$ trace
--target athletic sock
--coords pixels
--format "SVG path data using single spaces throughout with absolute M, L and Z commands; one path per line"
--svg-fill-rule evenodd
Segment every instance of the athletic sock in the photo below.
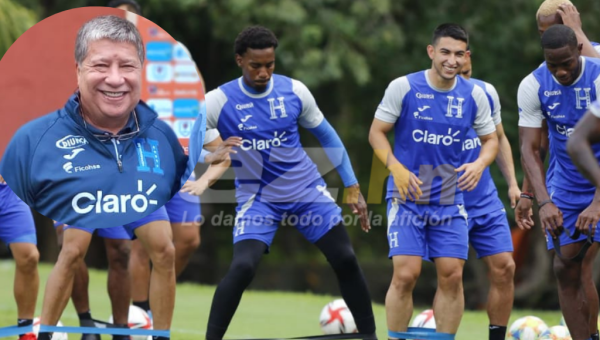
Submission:
M 505 326 L 490 325 L 489 328 L 489 340 L 504 340 L 506 336 L 507 327 Z
M 131 337 L 128 335 L 113 335 L 112 340 L 131 340 Z M 115 328 L 120 328 L 127 329 L 128 327 L 128 325 L 124 324 L 113 324 Z
M 591 335 L 591 339 L 594 340 L 600 340 L 599 332 L 597 331 L 596 333 Z
M 23 327 L 28 326 L 33 324 L 33 319 L 18 319 L 18 323 L 16 324 L 20 327 Z M 25 334 L 21 334 L 18 336 L 22 336 Z
M 52 333 L 46 332 L 40 332 L 38 335 L 37 340 L 52 340 Z
M 146 301 L 133 301 L 133 305 L 138 307 L 142 309 L 148 313 L 150 310 L 150 305 L 149 300 L 144 300 Z

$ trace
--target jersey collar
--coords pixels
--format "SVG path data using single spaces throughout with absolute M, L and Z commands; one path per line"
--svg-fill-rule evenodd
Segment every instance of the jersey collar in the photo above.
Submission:
M 567 87 L 573 86 L 574 85 L 578 83 L 578 82 L 582 77 L 584 73 L 586 64 L 586 58 L 582 56 L 580 56 L 581 68 L 580 74 L 579 75 L 571 85 L 565 86 Z M 552 77 L 553 81 L 559 85 L 564 86 L 566 85 L 559 84 L 561 83 L 555 78 L 553 74 Z
M 269 95 L 271 92 L 273 88 L 274 82 L 274 76 L 272 76 L 270 80 L 267 88 L 264 92 L 258 93 L 252 89 L 247 86 L 243 81 L 243 77 L 238 78 L 238 84 L 241 91 L 246 95 L 252 98 L 263 98 Z
M 447 89 L 441 89 L 437 87 L 434 86 L 430 81 L 429 77 L 429 73 L 431 70 L 432 69 L 429 69 L 425 70 L 425 78 L 427 83 L 430 88 L 436 91 L 441 92 L 449 92 L 455 89 L 456 86 L 458 82 L 458 79 L 456 79 L 460 76 L 458 74 L 454 79 L 454 83 L 451 88 Z

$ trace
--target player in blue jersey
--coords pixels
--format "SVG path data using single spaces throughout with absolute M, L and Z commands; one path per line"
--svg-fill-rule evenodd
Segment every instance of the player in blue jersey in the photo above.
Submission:
M 519 128 L 523 166 L 534 190 L 538 202 L 540 219 L 550 245 L 556 238 L 563 256 L 554 256 L 554 271 L 559 285 L 559 298 L 564 317 L 573 339 L 582 340 L 596 338 L 597 324 L 597 303 L 598 299 L 592 276 L 592 265 L 597 253 L 597 245 L 592 245 L 581 259 L 573 259 L 584 248 L 586 237 L 585 233 L 576 238 L 574 233 L 577 228 L 586 229 L 581 222 L 591 223 L 598 215 L 599 208 L 595 199 L 594 186 L 581 176 L 567 154 L 566 145 L 575 125 L 597 97 L 600 84 L 600 60 L 581 56 L 582 44 L 578 42 L 575 32 L 567 26 L 558 24 L 548 28 L 542 36 L 542 46 L 546 63 L 526 77 L 519 86 L 518 99 L 520 113 Z M 544 169 L 538 152 L 543 119 L 547 121 L 551 148 L 550 152 L 554 154 L 554 172 L 547 188 L 544 182 Z M 594 148 L 596 155 L 600 158 L 600 149 Z M 595 235 L 594 240 L 600 239 L 600 235 Z M 572 238 L 564 230 L 570 231 Z
M 583 31 L 579 13 L 573 4 L 568 0 L 546 0 L 540 6 L 536 15 L 536 19 L 538 30 L 540 36 L 550 27 L 557 24 L 563 24 L 573 29 L 577 37 L 578 43 L 582 44 L 582 56 L 595 58 L 600 57 L 600 44 L 592 42 L 588 39 Z M 519 228 L 524 229 L 530 229 L 534 224 L 532 217 L 533 213 L 532 208 L 534 196 L 532 188 L 526 175 L 524 176 L 522 189 L 523 194 L 515 209 L 515 219 Z M 590 331 L 594 336 L 594 340 L 599 339 L 596 320 L 593 316 L 598 314 L 598 304 L 596 288 L 592 277 L 585 280 L 586 286 L 585 285 L 586 293 L 590 302 Z M 548 127 L 544 118 L 541 133 L 541 142 L 539 150 L 542 162 L 546 155 L 551 147 L 548 137 Z M 548 168 L 546 172 L 546 185 L 549 192 L 551 192 L 550 185 L 551 180 L 554 173 L 554 156 L 550 151 Z M 592 262 L 584 262 L 584 267 L 593 266 Z M 587 268 L 583 271 L 588 274 L 592 273 L 592 268 Z M 553 248 L 552 243 L 548 243 L 549 249 Z
M 39 286 L 38 264 L 39 256 L 35 226 L 29 207 L 13 193 L 0 174 L 0 240 L 8 245 L 16 266 L 13 291 L 17 307 L 18 326 L 25 326 L 32 325 L 35 311 Z M 19 335 L 19 340 L 37 340 L 34 333 L 28 333 Z
M 504 340 L 514 298 L 514 280 L 515 264 L 512 254 L 513 249 L 511 233 L 504 206 L 498 195 L 497 190 L 490 173 L 489 168 L 486 168 L 475 190 L 464 192 L 464 200 L 469 219 L 469 242 L 476 251 L 478 258 L 482 258 L 488 267 L 491 286 L 488 295 L 487 312 L 490 323 L 489 328 L 489 340 Z M 468 55 L 461 70 L 461 76 L 474 82 L 486 92 L 491 109 L 493 121 L 496 127 L 499 147 L 496 162 L 509 186 L 508 196 L 513 209 L 521 194 L 516 178 L 510 143 L 505 133 L 501 120 L 501 110 L 499 96 L 494 86 L 488 83 L 471 77 L 472 73 L 471 55 Z M 480 154 L 480 143 L 475 131 L 471 129 L 463 146 L 464 162 L 474 162 Z
M 577 36 L 578 42 L 582 44 L 582 55 L 588 57 L 600 58 L 600 44 L 590 41 L 583 31 L 579 13 L 574 5 L 568 0 L 545 0 L 540 6 L 536 14 L 536 22 L 540 36 L 550 27 L 556 24 L 563 24 L 573 29 Z M 525 175 L 523 182 L 522 190 L 524 194 L 517 204 L 515 211 L 515 220 L 520 229 L 530 229 L 534 224 L 532 218 L 533 190 L 526 176 Z M 540 147 L 541 157 L 543 162 L 549 148 L 548 132 L 546 123 L 544 120 L 542 131 L 542 139 Z M 553 172 L 554 161 L 551 153 L 549 160 L 549 166 L 546 173 L 546 185 L 550 182 Z
M 432 42 L 427 49 L 432 65 L 430 69 L 398 78 L 391 82 L 376 112 L 369 136 L 369 140 L 377 156 L 391 172 L 392 177 L 388 179 L 388 238 L 394 270 L 392 281 L 386 297 L 387 322 L 389 330 L 395 332 L 406 331 L 413 310 L 412 293 L 421 270 L 422 257 L 427 256 L 433 259 L 437 270 L 438 284 L 434 306 L 437 331 L 455 337 L 464 309 L 462 278 L 463 266 L 468 254 L 468 226 L 462 191 L 474 190 L 486 167 L 495 159 L 498 147 L 498 140 L 487 97 L 483 89 L 458 75 L 468 55 L 468 33 L 457 24 L 442 24 L 434 30 Z M 472 128 L 479 137 L 482 147 L 478 158 L 470 163 L 464 163 L 462 150 Z M 395 143 L 393 152 L 386 135 L 393 130 Z
M 300 142 L 298 125 L 311 131 L 319 140 L 352 196 L 351 207 L 353 212 L 360 215 L 361 226 L 366 232 L 370 229 L 366 207 L 346 151 L 339 137 L 318 108 L 312 95 L 305 85 L 297 80 L 273 73 L 275 66 L 275 50 L 279 43 L 271 31 L 261 26 L 245 28 L 234 41 L 235 59 L 242 72 L 242 76 L 211 91 L 206 96 L 208 128 L 217 128 L 223 137 L 238 136 L 243 139 L 237 153 L 232 155 L 232 163 L 236 176 L 236 196 L 238 204 L 233 233 L 233 258 L 229 270 L 217 288 L 212 302 L 206 335 L 206 339 L 222 339 L 239 304 L 242 294 L 253 278 L 262 255 L 268 250 L 281 221 L 293 224 L 308 240 L 319 248 L 331 265 L 338 279 L 342 295 L 353 315 L 358 329 L 367 338 L 375 338 L 375 324 L 368 289 L 345 228 L 341 222 L 341 210 L 329 192 L 316 166 L 304 151 Z
M 140 98 L 141 71 L 145 56 L 143 43 L 137 28 L 130 21 L 114 16 L 101 16 L 86 22 L 78 32 L 75 44 L 75 56 L 78 86 L 78 92 L 70 98 L 64 108 L 33 121 L 21 127 L 9 144 L 0 167 L 6 181 L 19 197 L 35 209 L 53 219 L 72 225 L 84 225 L 89 228 L 103 228 L 122 225 L 142 241 L 153 262 L 151 301 L 156 308 L 154 318 L 154 329 L 169 330 L 172 317 L 175 289 L 174 253 L 168 216 L 162 206 L 179 190 L 188 168 L 188 160 L 174 133 Z M 91 238 L 91 233 L 75 228 L 64 230 L 62 251 L 47 283 L 41 319 L 42 325 L 56 325 L 70 295 L 74 270 L 86 252 Z M 40 340 L 47 340 L 51 335 L 47 332 L 40 332 Z M 203 130 L 197 142 L 202 144 Z

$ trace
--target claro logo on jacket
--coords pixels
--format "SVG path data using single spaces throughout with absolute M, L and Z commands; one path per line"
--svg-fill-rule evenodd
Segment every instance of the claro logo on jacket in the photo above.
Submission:
M 150 205 L 158 206 L 158 201 L 154 199 L 150 199 L 151 195 L 157 187 L 156 183 L 151 185 L 145 190 L 142 180 L 138 180 L 138 193 L 134 194 L 123 194 L 119 195 L 111 194 L 105 194 L 101 189 L 94 193 L 86 192 L 81 192 L 75 195 L 72 200 L 72 206 L 75 212 L 79 214 L 98 213 L 126 213 L 132 210 L 138 213 L 142 213 L 147 211 Z

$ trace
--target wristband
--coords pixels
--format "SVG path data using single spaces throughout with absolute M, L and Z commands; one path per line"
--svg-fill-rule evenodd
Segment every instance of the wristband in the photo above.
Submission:
M 520 194 L 520 198 L 526 198 L 532 200 L 534 199 L 534 195 L 531 193 L 527 192 L 523 192 Z
M 547 200 L 545 200 L 541 202 L 539 202 L 538 207 L 538 208 L 540 211 L 542 207 L 547 204 L 552 203 L 554 202 L 550 199 Z

